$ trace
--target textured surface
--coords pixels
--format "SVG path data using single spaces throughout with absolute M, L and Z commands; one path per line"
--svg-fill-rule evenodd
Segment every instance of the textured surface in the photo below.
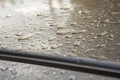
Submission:
M 108 60 L 113 61 L 120 62 L 120 28 L 120 0 L 65 0 L 12 0 L 0 0 L 0 49 L 7 49 L 19 51 L 29 51 L 40 52 L 49 54 L 53 54 L 62 56 L 77 57 L 81 57 L 92 58 L 100 60 Z M 84 80 L 82 79 L 89 80 L 97 80 L 95 79 L 99 77 L 94 77 L 94 79 L 90 79 L 89 75 L 80 73 L 81 76 L 77 73 L 67 71 L 63 77 L 62 78 L 60 74 L 58 74 L 61 70 L 55 70 L 54 74 L 54 69 L 52 69 L 25 64 L 21 64 L 5 62 L 1 61 L 0 64 L 0 77 L 7 78 L 9 78 L 8 80 L 14 80 L 10 78 L 9 77 L 13 76 L 12 75 L 8 68 L 12 69 L 11 68 L 16 70 L 18 74 L 23 74 L 25 75 L 15 77 L 14 79 L 17 80 L 21 79 L 26 80 L 30 79 L 31 80 L 42 80 L 35 77 L 37 77 L 42 78 L 37 75 L 43 75 L 43 80 L 49 80 L 50 77 L 51 79 L 52 80 L 68 80 L 68 77 L 70 78 L 69 80 Z M 52 78 L 53 74 L 58 75 L 54 79 Z M 106 80 L 108 79 L 100 78 L 98 79 L 102 80 Z M 47 73 L 49 77 L 44 77 Z M 5 71 L 1 69 L 2 67 L 5 68 Z M 27 65 L 27 69 L 24 69 L 24 65 L 26 67 Z M 75 79 L 78 75 L 79 78 Z M 5 80 L 7 79 L 2 79 Z

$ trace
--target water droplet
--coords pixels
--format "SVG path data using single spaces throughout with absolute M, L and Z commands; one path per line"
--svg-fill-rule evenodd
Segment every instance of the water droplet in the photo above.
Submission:
M 58 73 L 54 72 L 53 71 L 53 75 L 56 75 Z
M 22 36 L 23 34 L 23 32 L 20 32 L 15 35 L 17 36 Z
M 69 38 L 73 37 L 71 36 L 73 35 L 67 35 L 64 37 Z
M 22 37 L 18 38 L 18 40 L 26 40 L 34 36 L 32 35 L 34 34 L 27 34 L 29 35 L 20 36 Z
M 53 44 L 51 47 L 51 49 L 55 49 L 62 46 L 64 44 Z
M 101 33 L 96 36 L 103 36 L 107 34 L 107 32 L 105 31 Z
M 62 74 L 65 74 L 66 72 L 67 71 L 63 70 L 59 72 Z
M 6 67 L 0 66 L 0 70 L 3 71 L 7 71 L 8 69 L 8 67 Z
M 56 39 L 56 38 L 57 37 L 53 36 L 49 38 L 49 41 L 52 41 Z
M 78 31 L 73 31 L 72 34 L 77 34 L 84 33 L 88 30 L 84 29 L 82 29 Z
M 64 29 L 66 26 L 61 25 L 56 28 L 58 29 Z
M 8 69 L 11 71 L 11 74 L 16 75 L 17 73 L 18 72 L 14 69 L 10 69 L 12 70 Z
M 71 26 L 75 26 L 77 23 L 78 22 L 75 22 L 71 23 Z
M 96 48 L 102 48 L 106 46 L 106 44 L 97 44 Z
M 48 70 L 43 70 L 44 75 L 45 74 L 49 74 Z
M 56 33 L 59 35 L 64 35 L 70 33 L 70 30 L 61 30 Z
M 74 46 L 79 46 L 80 45 L 80 41 L 75 41 L 74 44 Z
M 84 12 L 81 10 L 78 11 L 79 15 L 80 15 Z

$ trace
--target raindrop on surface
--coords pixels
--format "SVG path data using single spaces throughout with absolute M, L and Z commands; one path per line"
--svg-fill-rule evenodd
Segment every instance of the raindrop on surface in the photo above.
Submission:
M 61 74 L 65 74 L 66 73 L 65 70 L 60 71 Z
M 14 69 L 9 70 L 11 71 L 11 74 L 16 75 L 17 73 L 18 72 Z
M 79 41 L 75 41 L 74 44 L 74 46 L 79 46 L 80 44 L 80 42 Z
M 23 32 L 20 32 L 14 35 L 18 36 L 22 36 L 23 34 Z
M 0 66 L 0 70 L 3 71 L 7 71 L 8 69 L 8 67 L 6 67 Z
M 79 15 L 80 15 L 84 12 L 81 10 L 78 11 Z
M 43 73 L 45 74 L 49 74 L 48 70 L 44 70 Z
M 53 71 L 53 75 L 56 75 L 58 73 L 54 72 Z
M 51 37 L 47 40 L 52 41 L 56 39 L 56 37 L 54 36 Z
M 29 35 L 20 36 L 22 37 L 18 38 L 18 40 L 25 40 L 30 38 L 33 37 L 33 34 L 27 34 Z

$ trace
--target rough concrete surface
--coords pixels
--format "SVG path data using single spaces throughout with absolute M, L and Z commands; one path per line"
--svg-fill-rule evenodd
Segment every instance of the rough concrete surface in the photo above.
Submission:
M 120 0 L 0 0 L 0 49 L 6 49 L 18 51 L 30 51 L 37 52 L 45 54 L 51 54 L 63 56 L 74 57 L 80 57 L 91 58 L 101 60 L 107 60 L 111 61 L 120 62 L 120 27 Z M 32 65 L 12 62 L 0 61 L 0 80 L 114 80 L 111 78 L 103 77 L 94 75 L 68 71 L 50 68 L 39 66 Z M 114 79 L 115 80 L 120 80 L 118 79 Z

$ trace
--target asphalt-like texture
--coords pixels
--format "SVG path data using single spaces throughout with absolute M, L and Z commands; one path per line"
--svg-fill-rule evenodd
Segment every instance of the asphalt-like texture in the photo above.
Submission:
M 45 54 L 52 54 L 60 56 L 75 57 L 80 57 L 91 58 L 101 60 L 107 60 L 111 61 L 120 62 L 120 28 L 120 1 L 118 0 L 83 0 L 29 0 L 0 0 L 0 49 L 6 49 L 18 51 L 30 51 L 37 52 Z M 109 78 L 98 76 L 86 74 L 74 72 L 62 70 L 48 68 L 39 66 L 31 65 L 27 64 L 15 63 L 0 61 L 0 80 L 55 80 L 114 80 L 111 78 Z

